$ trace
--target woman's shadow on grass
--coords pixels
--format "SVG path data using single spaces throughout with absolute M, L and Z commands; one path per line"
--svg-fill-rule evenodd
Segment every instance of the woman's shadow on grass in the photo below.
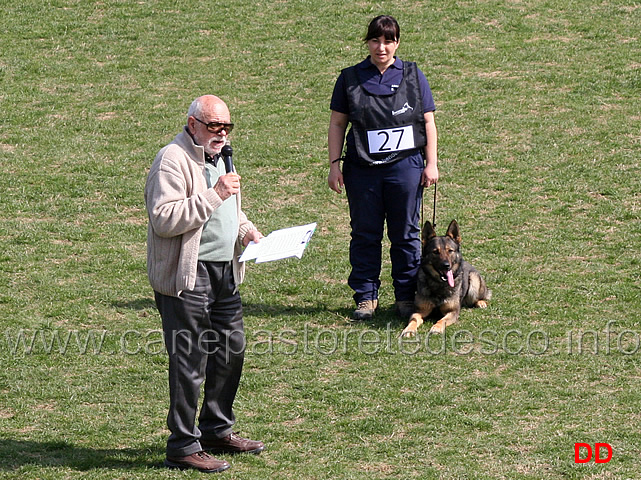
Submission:
M 64 467 L 82 471 L 97 469 L 135 469 L 139 470 L 163 468 L 164 447 L 142 447 L 138 449 L 127 448 L 119 449 L 96 449 L 84 446 L 79 446 L 63 441 L 56 441 L 42 442 L 27 440 L 16 440 L 4 438 L 0 440 L 0 471 L 6 471 L 15 470 L 27 465 L 38 465 L 44 467 Z

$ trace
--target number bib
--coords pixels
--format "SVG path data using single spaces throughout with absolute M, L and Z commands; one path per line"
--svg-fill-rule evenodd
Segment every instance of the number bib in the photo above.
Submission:
M 367 131 L 368 146 L 370 154 L 383 154 L 397 152 L 416 148 L 413 129 L 411 125 L 379 130 L 371 130 Z

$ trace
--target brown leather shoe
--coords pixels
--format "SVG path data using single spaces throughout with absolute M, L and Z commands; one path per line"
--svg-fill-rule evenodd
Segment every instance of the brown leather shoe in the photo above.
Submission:
M 225 437 L 219 439 L 209 440 L 200 440 L 201 445 L 204 450 L 214 453 L 225 453 L 229 454 L 244 453 L 258 454 L 264 450 L 265 446 L 263 442 L 246 439 L 239 436 L 235 433 L 233 433 Z
M 230 468 L 230 464 L 228 462 L 216 459 L 204 451 L 200 451 L 188 456 L 176 457 L 167 456 L 164 463 L 166 467 L 178 469 L 195 469 L 207 473 L 218 473 L 226 470 Z
M 357 308 L 353 314 L 353 320 L 358 321 L 371 320 L 374 315 L 376 310 L 378 306 L 378 299 L 372 300 L 364 300 L 358 303 Z

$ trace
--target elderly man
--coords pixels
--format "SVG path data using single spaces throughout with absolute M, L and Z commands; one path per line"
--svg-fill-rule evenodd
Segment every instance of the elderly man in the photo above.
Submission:
M 241 210 L 240 193 L 240 176 L 233 172 L 227 173 L 220 153 L 233 127 L 227 105 L 218 96 L 206 95 L 194 100 L 188 111 L 187 123 L 182 132 L 158 153 L 150 169 L 145 188 L 145 201 L 149 218 L 148 237 L 148 274 L 162 320 L 165 342 L 169 357 L 169 377 L 170 407 L 167 421 L 171 434 L 168 440 L 165 465 L 171 468 L 192 468 L 205 472 L 220 472 L 230 467 L 229 463 L 215 458 L 208 453 L 261 453 L 264 443 L 241 438 L 231 430 L 236 420 L 232 409 L 242 371 L 245 343 L 241 301 L 238 288 L 244 277 L 244 265 L 237 262 L 240 251 L 251 241 L 258 241 L 262 236 Z M 200 389 L 204 381 L 204 398 L 196 426 Z

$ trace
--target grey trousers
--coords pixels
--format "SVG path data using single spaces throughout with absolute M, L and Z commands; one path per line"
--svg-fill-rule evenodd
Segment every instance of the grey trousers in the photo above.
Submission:
M 178 298 L 155 293 L 156 304 L 161 315 L 166 348 L 169 356 L 169 381 L 170 403 L 167 424 L 171 433 L 167 443 L 167 456 L 187 456 L 202 450 L 198 440 L 220 438 L 231 433 L 235 418 L 232 407 L 240 381 L 244 359 L 245 343 L 241 299 L 234 282 L 231 262 L 199 262 L 194 290 L 181 292 Z M 204 381 L 204 398 L 196 426 L 196 420 L 200 391 Z

